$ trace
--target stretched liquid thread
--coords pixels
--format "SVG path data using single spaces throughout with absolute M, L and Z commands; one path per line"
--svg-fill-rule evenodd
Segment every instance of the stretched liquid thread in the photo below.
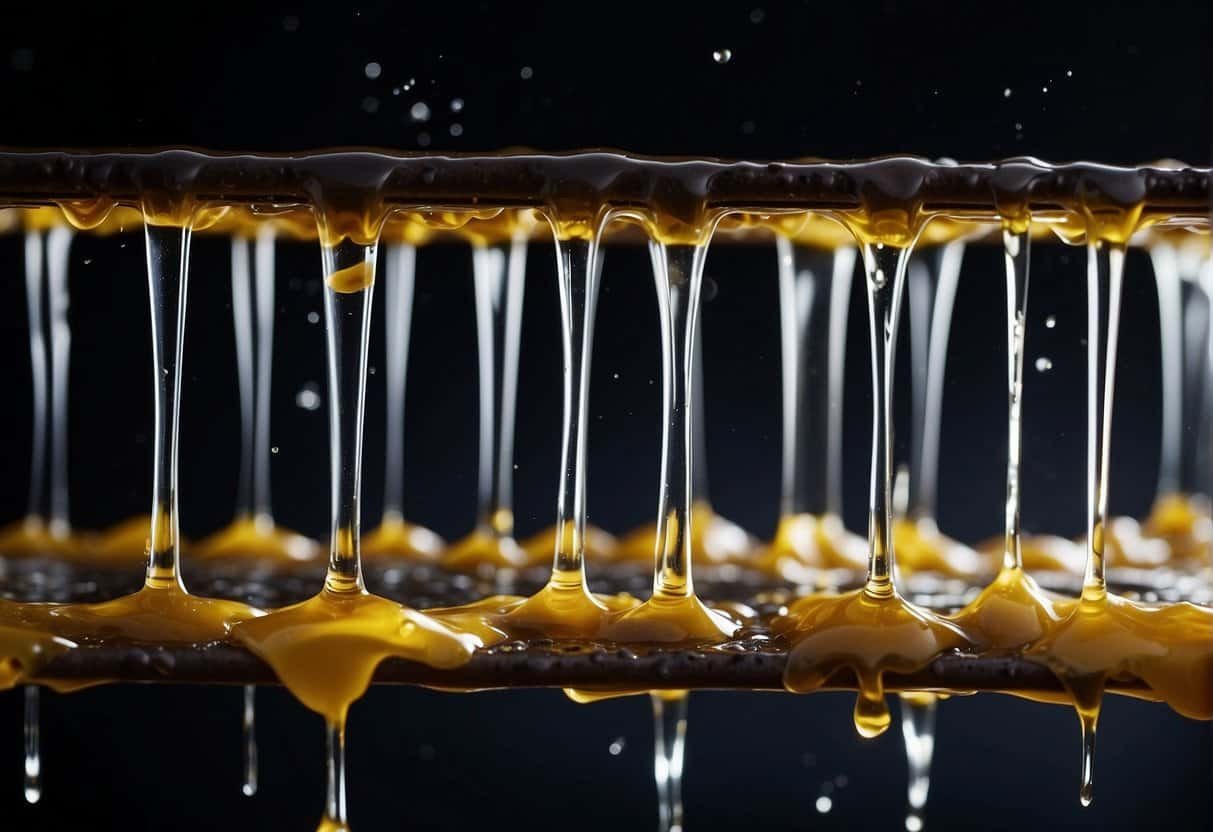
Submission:
M 702 325 L 701 319 L 696 326 L 692 356 L 694 379 L 691 407 L 694 436 L 692 448 L 694 479 L 691 490 L 693 509 L 690 537 L 693 551 L 701 563 L 754 565 L 757 541 L 738 524 L 718 514 L 712 506 L 708 484 L 705 421 L 704 371 Z M 651 560 L 658 527 L 652 522 L 630 532 L 621 539 L 613 552 L 606 553 L 615 560 L 647 563 Z
M 319 552 L 318 544 L 301 535 L 277 525 L 273 519 L 270 480 L 271 453 L 270 436 L 270 404 L 274 319 L 276 225 L 268 222 L 257 227 L 253 238 L 239 232 L 231 237 L 232 304 L 238 375 L 241 421 L 241 457 L 235 517 L 232 523 L 198 544 L 194 553 L 201 558 L 251 558 L 263 562 L 286 565 L 314 560 Z M 254 253 L 252 270 L 249 261 L 250 246 Z
M 692 530 L 694 467 L 694 349 L 704 266 L 710 240 L 721 213 L 699 218 L 692 229 L 678 229 L 686 241 L 663 243 L 650 218 L 644 218 L 650 232 L 650 254 L 653 262 L 661 328 L 663 396 L 662 448 L 653 588 L 650 599 L 614 618 L 605 635 L 613 641 L 649 643 L 715 643 L 733 635 L 739 627 L 729 617 L 705 607 L 694 593 Z
M 1004 535 L 1000 569 L 994 580 L 970 603 L 953 618 L 985 647 L 1000 651 L 1018 651 L 1037 641 L 1057 623 L 1059 616 L 1053 599 L 1046 595 L 1025 571 L 1021 522 L 1022 399 L 1027 300 L 1030 277 L 1030 225 L 1026 220 L 1022 223 L 1007 223 L 1002 231 L 1005 263 L 1008 408 L 1008 445 L 1004 521 Z
M 919 832 L 925 827 L 924 814 L 930 787 L 930 776 L 935 740 L 936 713 L 939 698 L 935 693 L 911 692 L 900 695 L 902 732 L 908 764 L 907 809 L 905 820 L 905 832 Z
M 818 569 L 861 569 L 867 557 L 862 539 L 846 530 L 842 522 L 842 442 L 843 376 L 850 289 L 856 254 L 855 247 L 844 244 L 825 252 L 779 233 L 776 237 L 779 273 L 783 415 L 783 460 L 780 517 L 773 542 L 759 558 L 759 567 L 798 583 L 811 583 Z M 838 224 L 824 218 L 809 217 L 808 224 Z
M 839 595 L 825 594 L 807 596 L 790 604 L 787 614 L 774 622 L 772 629 L 789 640 L 791 645 L 784 676 L 785 687 L 798 693 L 818 689 L 838 669 L 849 668 L 855 674 L 859 688 L 853 719 L 859 734 L 874 738 L 888 729 L 891 719 L 884 697 L 883 672 L 909 672 L 920 669 L 948 650 L 970 646 L 965 634 L 953 624 L 904 600 L 896 590 L 895 542 L 892 532 L 892 406 L 896 336 L 907 263 L 921 226 L 914 227 L 894 217 L 890 228 L 882 228 L 887 218 L 876 215 L 847 222 L 861 246 L 865 271 L 872 353 L 873 413 L 872 461 L 869 503 L 869 567 L 864 588 Z
M 980 559 L 972 549 L 942 534 L 937 525 L 936 512 L 943 395 L 949 337 L 955 299 L 966 243 L 961 236 L 910 260 L 907 277 L 911 330 L 912 370 L 912 461 L 909 467 L 909 507 L 906 517 L 897 521 L 894 528 L 899 568 L 908 573 L 926 571 L 952 576 L 972 575 L 983 571 Z
M 233 633 L 272 667 L 279 678 L 303 704 L 326 718 L 326 800 L 320 830 L 348 830 L 345 789 L 345 727 L 349 706 L 366 691 L 376 666 L 388 656 L 404 657 L 447 669 L 467 662 L 482 640 L 455 630 L 427 616 L 366 592 L 361 568 L 360 545 L 361 459 L 367 364 L 377 238 L 382 219 L 368 228 L 332 228 L 323 210 L 319 216 L 325 300 L 326 344 L 329 386 L 332 513 L 329 564 L 323 590 L 311 599 L 236 625 Z
M 1158 608 L 1132 602 L 1107 593 L 1105 569 L 1108 473 L 1121 292 L 1126 240 L 1139 219 L 1132 211 L 1118 217 L 1087 210 L 1087 253 L 1088 329 L 1087 556 L 1082 593 L 1077 601 L 1064 604 L 1065 617 L 1026 653 L 1050 666 L 1073 698 L 1080 722 L 1082 738 L 1080 802 L 1085 806 L 1093 800 L 1096 730 L 1106 679 L 1129 672 L 1142 679 L 1158 697 L 1182 713 L 1206 718 L 1213 715 L 1213 611 L 1182 603 Z
M 502 241 L 474 242 L 472 251 L 478 352 L 480 418 L 478 500 L 476 527 L 466 538 L 453 544 L 441 560 L 448 567 L 473 571 L 481 567 L 516 568 L 527 564 L 527 555 L 515 541 L 512 505 L 513 448 L 518 366 L 527 243 L 522 234 Z
M 654 728 L 654 772 L 658 801 L 658 832 L 682 832 L 683 826 L 682 778 L 685 749 L 689 697 L 684 690 L 650 694 Z
M 386 248 L 384 292 L 385 310 L 386 431 L 384 505 L 381 524 L 362 540 L 363 556 L 393 555 L 424 562 L 434 562 L 446 544 L 440 537 L 428 529 L 406 521 L 404 511 L 404 438 L 406 381 L 415 283 L 416 247 L 408 241 L 392 241 Z
M 25 517 L 0 532 L 0 552 L 6 555 L 73 554 L 79 542 L 71 534 L 67 472 L 67 388 L 71 333 L 68 318 L 68 258 L 74 235 L 69 227 L 51 224 L 46 216 L 51 210 L 25 211 L 25 279 L 29 320 L 33 399 L 29 503 Z

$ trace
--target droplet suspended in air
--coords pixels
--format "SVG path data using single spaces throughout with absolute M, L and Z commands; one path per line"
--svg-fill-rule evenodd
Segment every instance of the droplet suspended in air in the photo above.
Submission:
M 817 798 L 815 803 L 815 807 L 818 813 L 822 814 L 826 814 L 830 812 L 832 808 L 832 799 L 826 795 L 822 795 Z
M 617 756 L 621 755 L 625 748 L 626 742 L 624 737 L 617 737 L 608 745 L 608 751 L 611 756 Z
M 523 80 L 530 80 L 533 76 L 533 71 L 532 67 L 528 66 L 523 66 L 520 71 L 520 78 Z
M 431 116 L 431 111 L 428 105 L 423 101 L 418 101 L 412 105 L 409 112 L 410 118 L 416 122 L 427 122 Z
M 1035 367 L 1037 371 L 1042 373 L 1051 370 L 1053 366 L 1053 363 L 1050 358 L 1042 356 L 1036 359 L 1035 363 Z
M 1051 329 L 1055 329 L 1057 321 L 1055 316 L 1051 315 L 1046 318 L 1045 324 L 1046 328 Z
M 307 382 L 297 393 L 295 399 L 296 405 L 302 409 L 309 411 L 313 411 L 318 410 L 322 402 L 319 392 L 318 386 L 313 382 Z
M 728 63 L 732 57 L 731 49 L 725 48 L 723 49 L 715 50 L 713 53 L 713 58 L 716 63 L 722 65 Z
M 382 66 L 377 62 L 372 61 L 366 64 L 364 68 L 364 72 L 367 79 L 373 80 L 379 78 L 382 72 Z

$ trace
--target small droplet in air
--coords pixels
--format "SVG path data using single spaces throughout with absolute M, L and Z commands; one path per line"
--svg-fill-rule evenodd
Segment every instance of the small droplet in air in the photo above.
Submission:
M 1066 72 L 1066 77 L 1068 78 L 1072 78 L 1073 76 L 1073 71 L 1068 69 Z
M 463 133 L 463 128 L 461 124 L 457 123 L 452 123 L 449 128 L 449 132 L 452 137 L 460 137 Z
M 1036 359 L 1035 363 L 1035 367 L 1038 372 L 1046 372 L 1052 369 L 1053 363 L 1050 358 L 1042 356 Z
M 362 108 L 366 113 L 371 114 L 376 113 L 379 108 L 379 101 L 377 97 L 373 96 L 365 96 L 362 101 Z
M 731 49 L 726 48 L 713 51 L 713 58 L 716 63 L 722 65 L 728 63 L 732 57 Z
M 1043 93 L 1047 94 L 1049 90 L 1048 86 L 1043 86 L 1042 89 L 1042 93 Z
M 1003 95 L 1004 98 L 1010 98 L 1012 94 L 1012 89 L 1008 87 L 1004 88 Z
M 450 110 L 456 113 L 461 112 L 464 108 L 465 103 L 463 99 L 459 98 L 453 98 L 450 103 Z
M 379 78 L 382 72 L 382 66 L 377 62 L 372 61 L 366 64 L 364 68 L 364 71 L 367 78 L 373 80 Z
M 1050 329 L 1054 329 L 1056 325 L 1056 316 L 1051 315 L 1046 318 L 1045 324 L 1046 328 Z
M 318 312 L 314 311 L 307 312 L 307 321 L 311 324 L 315 324 L 319 322 L 320 316 Z
M 622 737 L 617 737 L 608 745 L 608 752 L 613 756 L 619 756 L 624 751 L 625 745 L 625 739 Z
M 815 804 L 816 811 L 821 814 L 826 814 L 830 812 L 832 808 L 832 801 L 830 797 L 823 795 L 817 798 Z
M 423 101 L 418 101 L 412 105 L 409 112 L 410 118 L 415 122 L 427 122 L 431 116 L 431 111 L 428 105 Z
M 523 66 L 520 71 L 520 78 L 523 80 L 530 80 L 533 76 L 533 71 L 532 67 L 528 66 Z
M 905 825 L 907 832 L 920 832 L 924 827 L 924 823 L 922 819 L 918 814 L 912 812 L 906 816 Z
M 313 382 L 307 382 L 303 386 L 297 393 L 295 399 L 297 406 L 308 411 L 314 411 L 320 408 L 321 402 L 318 385 Z
M 278 446 L 272 446 L 271 449 L 271 453 L 276 455 L 278 454 L 280 450 Z

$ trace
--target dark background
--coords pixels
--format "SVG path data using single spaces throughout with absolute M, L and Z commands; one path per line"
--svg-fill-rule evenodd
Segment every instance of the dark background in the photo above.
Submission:
M 348 144 L 459 151 L 522 145 L 555 150 L 607 145 L 645 153 L 854 157 L 899 151 L 977 161 L 1019 154 L 1128 163 L 1171 157 L 1207 165 L 1212 147 L 1213 54 L 1208 3 L 905 4 L 785 4 L 757 1 L 741 4 L 385 4 L 179 8 L 100 4 L 78 10 L 47 4 L 7 9 L 0 33 L 0 142 L 13 147 L 195 145 L 221 149 L 286 150 Z M 642 697 L 581 707 L 550 691 L 458 695 L 376 688 L 353 710 L 349 752 L 351 816 L 356 829 L 504 827 L 638 829 L 655 823 L 648 703 Z M 20 695 L 0 696 L 0 818 L 12 829 L 309 829 L 323 798 L 321 722 L 278 689 L 260 694 L 261 793 L 250 801 L 239 796 L 238 691 L 218 688 L 112 687 L 44 699 L 45 799 L 33 809 L 20 802 Z M 1112 698 L 1101 721 L 1096 805 L 1078 808 L 1078 722 L 1068 710 L 986 695 L 957 698 L 941 706 L 929 829 L 1212 828 L 1210 730 L 1158 706 Z M 900 828 L 906 769 L 897 732 L 862 742 L 849 726 L 850 697 L 704 693 L 692 697 L 686 784 L 688 823 L 695 829 Z M 146 292 L 139 235 L 99 240 L 81 236 L 72 248 L 72 490 L 74 523 L 97 528 L 148 508 L 151 400 Z M 715 246 L 709 259 L 705 314 L 709 464 L 716 508 L 766 537 L 776 520 L 780 444 L 778 327 L 774 248 Z M 468 251 L 451 245 L 421 252 L 409 382 L 407 450 L 409 516 L 454 539 L 472 524 L 475 480 L 475 344 Z M 590 440 L 592 520 L 618 532 L 650 519 L 654 510 L 660 377 L 652 287 L 644 252 L 619 248 L 607 254 L 594 363 Z M 967 253 L 949 359 L 939 519 L 946 530 L 969 541 L 999 532 L 1006 438 L 1000 253 L 977 245 Z M 1083 526 L 1083 252 L 1042 245 L 1035 250 L 1027 358 L 1051 357 L 1051 372 L 1029 371 L 1025 396 L 1025 525 L 1072 535 Z M 226 243 L 199 235 L 195 249 L 183 395 L 182 520 L 186 535 L 199 536 L 226 523 L 235 498 L 238 426 Z M 275 508 L 279 521 L 319 537 L 327 511 L 326 417 L 293 404 L 303 384 L 323 382 L 319 280 L 313 246 L 281 244 L 273 427 Z M 552 523 L 559 436 L 559 326 L 550 247 L 530 249 L 517 448 L 517 518 L 523 534 Z M 1157 308 L 1148 264 L 1135 252 L 1128 266 L 1111 479 L 1113 511 L 1142 514 L 1151 501 L 1157 466 Z M 11 300 L 0 319 L 7 392 L 0 416 L 0 521 L 20 517 L 27 497 L 29 378 L 19 239 L 0 239 Z M 867 322 L 857 280 L 848 346 L 847 523 L 863 530 L 868 458 Z M 383 445 L 382 377 L 370 377 L 366 458 L 367 523 L 378 518 Z M 838 775 L 831 814 L 818 815 L 813 802 Z M 372 364 L 382 363 L 382 333 L 376 329 Z M 409 116 L 418 101 L 431 111 L 427 122 Z

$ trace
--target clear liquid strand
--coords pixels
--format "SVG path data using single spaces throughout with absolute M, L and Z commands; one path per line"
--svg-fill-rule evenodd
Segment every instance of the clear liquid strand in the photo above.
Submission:
M 924 812 L 930 788 L 930 775 L 934 749 L 936 713 L 938 700 L 934 695 L 916 693 L 901 697 L 902 731 L 908 767 L 907 810 L 905 825 L 907 832 L 918 832 L 924 828 Z
M 191 228 L 155 224 L 145 215 L 145 234 L 152 330 L 155 406 L 153 500 L 146 583 L 150 589 L 184 588 L 181 580 L 178 514 L 178 448 L 183 336 L 184 337 Z
M 891 498 L 892 492 L 893 391 L 895 379 L 895 349 L 907 264 L 912 249 L 865 242 L 862 250 L 865 272 L 869 314 L 873 399 L 872 457 L 869 502 L 869 565 L 865 591 L 874 597 L 889 597 L 894 594 Z
M 256 794 L 258 787 L 258 752 L 255 731 L 255 699 L 256 687 L 247 684 L 243 689 L 242 728 L 242 744 L 243 764 L 242 793 L 247 797 L 251 797 Z
M 689 696 L 670 698 L 654 693 L 650 695 L 654 721 L 654 771 L 658 800 L 658 832 L 681 832 L 683 825 L 682 781 Z
M 657 291 L 662 348 L 663 408 L 663 433 L 653 598 L 685 598 L 694 594 L 691 562 L 691 494 L 693 483 L 693 429 L 689 422 L 690 385 L 693 378 L 693 345 L 707 245 L 666 244 L 651 240 L 650 247 Z
M 600 250 L 596 239 L 556 239 L 556 248 L 562 329 L 564 406 L 561 454 L 561 473 L 557 504 L 557 530 L 552 579 L 556 586 L 570 588 L 585 586 L 584 553 L 585 549 L 587 466 L 587 417 L 590 383 L 593 331 L 601 267 Z M 571 548 L 566 552 L 564 528 L 572 523 Z
M 248 239 L 236 234 L 231 240 L 231 260 L 232 304 L 241 422 L 241 444 L 240 471 L 237 494 L 237 516 L 251 517 L 253 513 L 253 491 L 255 399 L 253 332 L 254 328 Z
M 842 361 L 845 351 L 846 317 L 855 250 L 844 246 L 830 253 L 794 243 L 783 236 L 776 238 L 779 268 L 783 405 L 783 459 L 781 515 L 836 513 L 841 510 L 841 405 Z M 824 435 L 829 441 L 811 441 Z
M 1087 288 L 1088 292 L 1087 369 L 1087 449 L 1088 469 L 1087 473 L 1088 531 L 1087 556 L 1082 594 L 1084 600 L 1099 601 L 1106 597 L 1105 546 L 1104 534 L 1107 520 L 1108 463 L 1110 455 L 1112 412 L 1124 259 L 1124 246 L 1093 239 L 1088 245 Z
M 404 428 L 407 369 L 414 296 L 416 250 L 412 245 L 398 243 L 389 245 L 386 250 L 384 292 L 385 301 L 386 407 L 387 414 L 384 513 L 384 520 L 402 521 L 404 516 Z
M 256 372 L 254 377 L 255 411 L 253 442 L 253 515 L 259 524 L 272 527 L 271 488 L 270 466 L 271 460 L 270 429 L 270 407 L 275 295 L 275 232 L 270 224 L 261 224 L 254 243 L 255 333 Z
M 345 749 L 345 727 L 326 721 L 326 791 L 325 812 L 317 832 L 345 832 L 348 828 L 348 822 L 346 798 Z
M 331 527 L 329 564 L 325 588 L 335 592 L 360 592 L 364 590 L 360 556 L 360 517 L 363 423 L 376 250 L 376 245 L 362 245 L 343 239 L 334 245 L 322 245 L 328 376 L 328 394 L 330 437 Z M 347 285 L 341 275 L 354 275 L 352 285 Z
M 40 731 L 40 689 L 32 684 L 24 687 L 24 709 L 23 732 L 24 736 L 23 791 L 26 802 L 32 805 L 39 802 L 42 796 L 41 769 L 42 769 Z
M 1089 807 L 1094 799 L 1094 767 L 1098 713 L 1098 707 L 1093 711 L 1079 710 L 1081 730 L 1082 754 L 1081 763 L 1080 802 L 1083 807 Z
M 68 476 L 68 387 L 71 335 L 68 317 L 69 298 L 68 277 L 70 247 L 74 237 L 74 231 L 68 226 L 56 226 L 46 234 L 46 270 L 50 336 L 51 417 L 50 456 L 49 532 L 57 539 L 66 538 L 70 532 L 70 514 Z
M 1157 243 L 1150 246 L 1149 252 L 1154 272 L 1158 303 L 1160 331 L 1161 395 L 1161 448 L 1157 496 L 1178 493 L 1180 487 L 1183 422 L 1184 373 L 1183 314 L 1182 290 L 1176 253 L 1173 246 L 1166 243 Z
M 523 290 L 525 285 L 526 239 L 520 236 L 512 241 L 473 248 L 473 272 L 477 329 L 480 396 L 479 522 L 499 537 L 513 537 L 512 488 L 513 466 L 513 443 Z
M 1006 274 L 1008 361 L 1008 455 L 1005 512 L 1005 540 L 1003 562 L 1003 569 L 1022 569 L 1022 538 L 1020 504 L 1020 470 L 1022 455 L 1022 429 L 1021 414 L 1023 379 L 1023 365 L 1030 259 L 1030 235 L 1026 228 L 1018 233 L 1006 227 L 1003 231 L 1004 255 Z
M 29 323 L 33 403 L 29 505 L 27 512 L 27 522 L 44 519 L 43 498 L 45 483 L 47 433 L 47 417 L 49 396 L 47 343 L 43 309 L 43 236 L 41 232 L 32 230 L 25 234 L 24 265 Z
M 936 511 L 939 455 L 942 420 L 943 390 L 952 315 L 965 246 L 964 241 L 952 241 L 933 252 L 930 265 L 917 260 L 910 264 L 908 282 L 910 296 L 912 368 L 912 461 L 910 466 L 909 517 L 935 517 Z

